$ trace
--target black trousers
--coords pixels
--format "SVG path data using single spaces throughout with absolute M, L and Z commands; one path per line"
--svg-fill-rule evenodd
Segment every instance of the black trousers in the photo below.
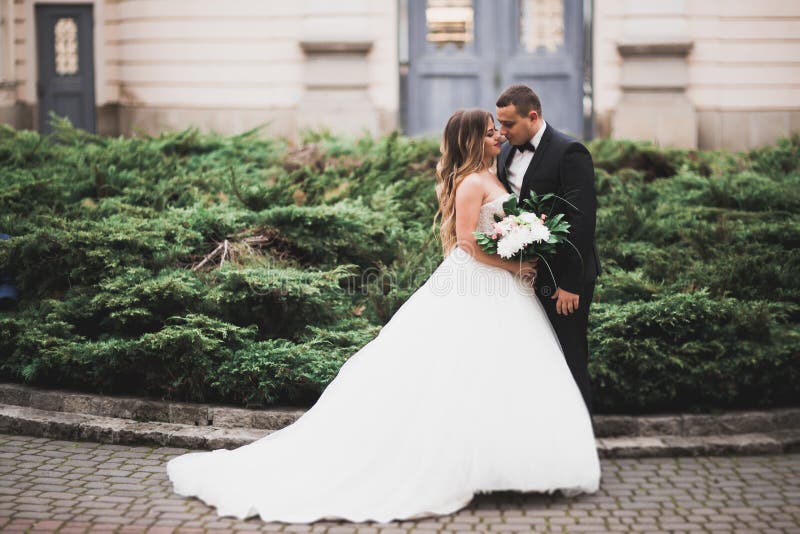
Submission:
M 580 390 L 589 413 L 592 414 L 591 391 L 588 369 L 588 345 L 587 330 L 590 305 L 592 301 L 595 283 L 585 284 L 580 296 L 579 309 L 568 315 L 559 315 L 556 311 L 556 300 L 552 299 L 553 289 L 552 284 L 537 285 L 537 295 L 545 310 L 558 338 L 564 352 L 565 358 L 573 377 Z

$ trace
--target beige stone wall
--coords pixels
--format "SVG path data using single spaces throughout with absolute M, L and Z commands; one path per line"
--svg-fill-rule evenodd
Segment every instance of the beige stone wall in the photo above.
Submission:
M 396 127 L 399 96 L 397 62 L 397 0 L 297 0 L 290 2 L 247 0 L 87 0 L 94 5 L 95 87 L 100 132 L 129 134 L 195 126 L 230 134 L 265 124 L 267 133 L 294 137 L 305 126 L 326 126 L 338 131 L 383 133 Z M 33 0 L 0 0 L 10 4 L 14 12 L 14 74 L 17 100 L 36 109 L 36 61 Z M 325 51 L 309 55 L 300 44 L 311 41 L 367 43 L 360 52 L 348 54 Z M 331 83 L 310 87 L 309 79 L 322 73 Z M 342 60 L 358 64 L 357 72 L 338 69 Z M 88 2 L 84 0 L 43 0 L 47 2 Z
M 725 147 L 735 149 L 744 149 L 772 142 L 775 138 L 800 129 L 800 2 L 795 0 L 609 0 L 594 0 L 594 67 L 595 107 L 599 134 L 609 134 L 612 114 L 621 98 L 620 82 L 622 59 L 617 50 L 617 43 L 634 34 L 644 37 L 655 34 L 682 33 L 694 44 L 687 58 L 688 70 L 687 96 L 697 111 L 699 147 L 704 148 Z
M 149 132 L 192 126 L 228 133 L 239 132 L 264 124 L 268 134 L 295 137 L 300 128 L 326 126 L 336 131 L 355 132 L 365 129 L 378 134 L 396 126 L 398 86 L 396 60 L 396 11 L 393 0 L 350 0 L 331 2 L 320 0 L 277 2 L 258 0 L 237 0 L 221 2 L 214 0 L 118 0 L 113 24 L 117 34 L 109 53 L 111 82 L 117 87 L 122 133 L 132 133 L 139 130 Z M 332 53 L 321 59 L 307 56 L 300 43 L 314 40 L 332 42 L 360 40 L 371 44 L 369 50 L 354 59 L 361 67 L 363 77 L 352 84 L 363 89 L 355 95 L 339 87 L 327 88 L 325 106 L 311 117 L 304 112 L 309 106 L 309 78 L 316 63 L 341 59 Z M 332 80 L 348 74 L 329 69 Z
M 15 39 L 15 11 L 14 0 L 0 0 L 0 82 L 7 82 L 14 79 L 14 73 L 15 69 L 13 52 Z
M 396 127 L 399 101 L 397 42 L 397 0 L 296 0 L 292 2 L 250 0 L 36 0 L 40 2 L 94 4 L 95 86 L 100 132 L 109 133 L 155 132 L 192 126 L 228 133 L 237 132 L 267 123 L 267 133 L 295 137 L 304 127 L 325 126 L 337 131 L 382 133 Z M 599 134 L 609 134 L 612 115 L 621 98 L 622 59 L 616 45 L 634 32 L 644 36 L 678 30 L 694 44 L 687 60 L 686 95 L 697 113 L 697 142 L 701 148 L 725 147 L 740 149 L 765 144 L 800 127 L 800 0 L 594 0 L 594 102 Z M 33 0 L 0 0 L 0 120 L 23 126 L 36 126 L 36 61 Z M 354 47 L 338 51 L 313 43 L 352 43 Z

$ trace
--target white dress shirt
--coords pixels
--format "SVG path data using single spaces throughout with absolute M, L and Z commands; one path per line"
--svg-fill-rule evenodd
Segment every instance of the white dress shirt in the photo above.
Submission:
M 507 169 L 507 174 L 508 182 L 514 194 L 519 198 L 523 179 L 526 172 L 532 160 L 534 153 L 527 150 L 521 153 L 514 150 L 513 158 Z M 537 150 L 547 125 L 543 119 L 541 127 L 530 141 Z

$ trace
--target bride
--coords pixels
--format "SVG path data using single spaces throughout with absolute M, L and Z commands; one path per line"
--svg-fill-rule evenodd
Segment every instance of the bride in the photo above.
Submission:
M 385 522 L 454 513 L 468 504 L 474 494 L 497 490 L 578 493 L 598 490 L 600 469 L 590 418 L 545 312 L 531 287 L 531 265 L 489 256 L 479 249 L 471 232 L 489 228 L 509 196 L 490 167 L 500 150 L 500 135 L 489 112 L 477 109 L 455 112 L 446 125 L 436 179 L 444 259 L 427 281 L 409 298 L 373 340 L 352 356 L 310 409 L 293 424 L 240 448 L 188 453 L 168 461 L 167 472 L 176 493 L 196 497 L 217 508 L 218 515 L 245 518 L 256 515 L 269 522 L 308 523 L 323 519 Z

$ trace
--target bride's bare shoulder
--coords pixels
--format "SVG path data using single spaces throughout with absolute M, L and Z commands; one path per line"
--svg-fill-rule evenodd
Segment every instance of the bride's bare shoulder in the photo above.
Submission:
M 456 190 L 456 197 L 466 197 L 471 198 L 478 197 L 482 198 L 485 194 L 485 182 L 482 176 L 476 172 L 468 175 L 461 181 Z

